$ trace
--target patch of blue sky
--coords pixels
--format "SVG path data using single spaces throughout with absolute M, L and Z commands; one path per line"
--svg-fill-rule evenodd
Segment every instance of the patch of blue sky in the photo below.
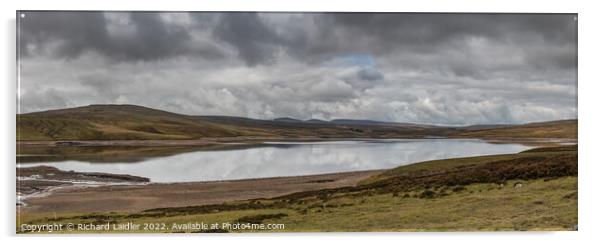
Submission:
M 338 66 L 354 66 L 369 67 L 373 67 L 377 66 L 372 55 L 370 54 L 345 54 L 347 55 L 343 55 L 337 56 L 329 60 L 324 63 L 325 65 Z

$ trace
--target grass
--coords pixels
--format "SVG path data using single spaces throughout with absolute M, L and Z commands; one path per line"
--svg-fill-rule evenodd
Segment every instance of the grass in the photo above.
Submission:
M 577 223 L 577 145 L 531 150 L 516 154 L 452 159 L 425 162 L 396 168 L 368 180 L 357 186 L 296 193 L 275 198 L 241 201 L 210 205 L 152 209 L 134 213 L 64 214 L 21 214 L 16 227 L 22 224 L 73 223 L 165 223 L 167 227 L 190 222 L 284 224 L 284 229 L 274 230 L 238 230 L 218 229 L 214 232 L 303 231 L 460 231 L 574 230 Z M 190 230 L 169 229 L 165 230 L 139 230 L 133 232 L 194 232 Z
M 131 222 L 139 224 L 150 223 L 165 223 L 171 230 L 146 231 L 142 230 L 137 232 L 191 232 L 191 230 L 172 230 L 173 224 L 184 224 L 190 222 L 219 223 L 280 223 L 285 225 L 285 229 L 280 231 L 319 231 L 323 232 L 334 231 L 482 231 L 509 230 L 572 230 L 577 223 L 577 201 L 574 195 L 577 188 L 577 177 L 565 177 L 552 180 L 509 181 L 505 186 L 494 184 L 474 184 L 466 186 L 464 190 L 457 192 L 436 190 L 447 194 L 431 198 L 414 197 L 418 192 L 407 192 L 409 197 L 403 195 L 379 194 L 359 197 L 347 196 L 334 197 L 328 200 L 310 199 L 283 207 L 276 204 L 273 208 L 224 211 L 195 214 L 181 214 L 152 217 L 146 216 L 126 218 L 128 214 L 110 214 L 84 217 L 73 214 L 57 222 L 64 223 L 101 223 L 111 222 L 122 223 Z M 22 222 L 38 224 L 56 222 L 52 218 L 48 219 L 39 214 L 32 216 L 23 215 Z M 524 185 L 521 189 L 515 189 L 512 185 L 519 181 Z M 276 201 L 272 200 L 264 202 L 271 204 Z
M 577 139 L 577 120 L 563 120 L 560 121 L 536 123 L 514 126 L 509 126 L 497 128 L 478 130 L 473 130 L 457 134 L 457 136 L 462 137 L 489 138 L 552 138 Z
M 569 160 L 574 165 L 572 170 L 576 176 L 577 158 L 577 144 L 571 146 L 549 147 L 537 148 L 529 150 L 516 154 L 508 154 L 472 157 L 446 159 L 429 161 L 397 167 L 387 171 L 377 176 L 362 181 L 363 185 L 394 178 L 412 178 L 436 174 L 447 174 L 455 169 L 460 169 L 465 176 L 467 169 L 482 167 L 483 165 L 495 163 L 498 165 L 504 165 L 508 164 L 515 166 L 521 163 L 516 161 L 522 160 L 526 163 L 532 162 L 539 163 L 546 161 L 555 161 L 557 157 L 566 158 L 574 158 Z M 551 174 L 546 172 L 543 175 Z

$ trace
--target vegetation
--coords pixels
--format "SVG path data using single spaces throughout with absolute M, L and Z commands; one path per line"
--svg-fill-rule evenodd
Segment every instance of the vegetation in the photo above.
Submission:
M 231 202 L 221 204 L 153 209 L 132 213 L 72 214 L 23 214 L 16 224 L 73 223 L 166 223 L 169 230 L 138 230 L 134 232 L 200 232 L 183 229 L 173 228 L 172 224 L 195 222 L 284 224 L 286 228 L 277 230 L 238 230 L 218 229 L 213 232 L 284 231 L 463 231 L 486 230 L 574 230 L 577 223 L 577 146 L 564 146 L 531 150 L 515 154 L 451 159 L 424 162 L 392 169 L 365 181 L 357 186 L 295 193 L 274 198 Z
M 465 131 L 458 134 L 457 136 L 462 137 L 489 138 L 564 138 L 577 139 L 577 119 L 574 120 L 567 120 L 548 122 L 526 124 L 524 125 L 515 125 L 503 126 L 491 128 Z

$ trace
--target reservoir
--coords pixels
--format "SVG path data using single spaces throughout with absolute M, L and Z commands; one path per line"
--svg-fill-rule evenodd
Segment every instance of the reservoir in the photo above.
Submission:
M 148 149 L 104 149 L 100 147 L 75 147 L 58 150 L 54 147 L 50 149 L 38 150 L 26 153 L 21 152 L 18 156 L 18 167 L 27 167 L 44 165 L 53 166 L 66 171 L 126 174 L 150 178 L 151 181 L 164 183 L 178 182 L 208 181 L 307 175 L 364 170 L 386 169 L 418 162 L 440 159 L 486 155 L 516 153 L 533 147 L 517 144 L 499 144 L 473 139 L 402 139 L 388 140 L 369 140 L 302 142 L 268 142 L 250 145 L 245 144 L 209 150 L 205 149 L 181 148 L 170 149 L 169 147 Z

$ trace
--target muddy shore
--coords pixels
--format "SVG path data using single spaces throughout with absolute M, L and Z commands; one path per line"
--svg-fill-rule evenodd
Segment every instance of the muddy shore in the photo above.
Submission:
M 17 205 L 21 206 L 26 205 L 26 201 L 30 199 L 46 196 L 59 189 L 75 189 L 85 187 L 90 187 L 106 185 L 137 185 L 149 183 L 150 180 L 148 178 L 129 175 L 91 172 L 83 173 L 71 171 L 63 171 L 54 167 L 46 166 L 36 166 L 38 167 L 16 168 L 17 177 L 16 182 L 18 200 Z
M 161 184 L 157 183 L 139 184 L 129 184 L 117 183 L 110 185 L 84 186 L 67 186 L 67 188 L 57 188 L 53 185 L 47 185 L 43 188 L 54 188 L 46 195 L 42 195 L 26 199 L 26 205 L 19 206 L 20 211 L 29 213 L 50 212 L 101 212 L 122 211 L 131 212 L 154 208 L 212 204 L 219 204 L 227 201 L 231 201 L 273 197 L 301 191 L 305 191 L 356 185 L 361 180 L 380 173 L 385 170 L 349 172 L 305 176 L 281 177 L 224 181 L 177 183 Z M 36 170 L 28 170 L 30 174 L 37 175 L 33 173 L 43 168 Z M 109 177 L 105 181 L 114 181 L 113 177 Z M 21 182 L 20 186 L 27 186 Z M 81 175 L 86 173 L 73 173 Z M 136 179 L 133 175 L 131 181 Z

